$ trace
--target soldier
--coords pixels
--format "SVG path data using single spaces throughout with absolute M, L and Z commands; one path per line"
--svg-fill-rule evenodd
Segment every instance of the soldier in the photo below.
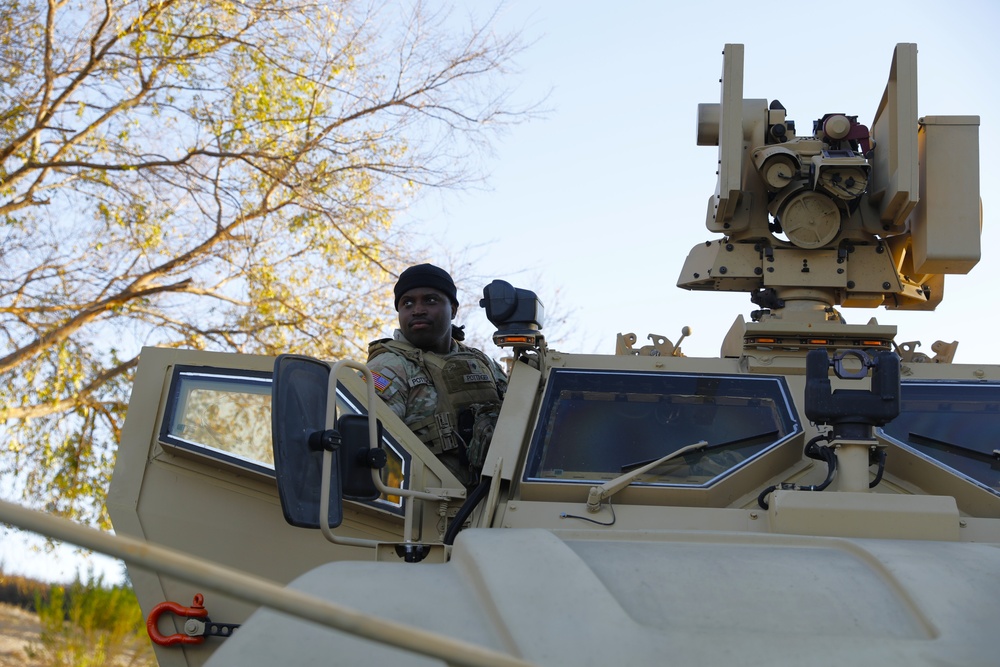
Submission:
M 399 325 L 392 338 L 370 342 L 368 364 L 373 374 L 376 389 L 384 401 L 467 487 L 477 483 L 507 385 L 507 378 L 497 363 L 480 350 L 461 344 L 465 332 L 452 324 L 459 307 L 455 283 L 446 271 L 429 263 L 409 267 L 401 273 L 394 289 Z

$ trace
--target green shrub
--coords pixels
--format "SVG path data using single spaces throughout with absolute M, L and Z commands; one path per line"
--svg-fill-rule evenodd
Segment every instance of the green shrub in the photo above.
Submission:
M 25 650 L 28 657 L 48 667 L 86 667 L 125 666 L 134 667 L 155 665 L 151 645 L 146 633 L 145 622 L 134 593 L 130 587 L 120 586 L 106 587 L 101 577 L 95 578 L 91 575 L 87 582 L 81 582 L 79 578 L 68 587 L 52 585 L 46 601 L 36 592 L 35 604 L 42 630 L 38 643 L 27 646 Z

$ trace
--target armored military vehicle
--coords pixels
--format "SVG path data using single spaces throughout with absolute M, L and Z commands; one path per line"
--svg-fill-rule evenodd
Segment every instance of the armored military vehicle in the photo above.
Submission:
M 952 364 L 956 344 L 936 343 L 931 357 L 897 336 L 891 324 L 846 324 L 837 307 L 932 310 L 942 300 L 944 275 L 969 272 L 980 259 L 978 117 L 917 115 L 915 44 L 897 45 L 883 96 L 870 123 L 836 108 L 803 131 L 779 102 L 743 98 L 743 46 L 729 43 L 724 47 L 721 100 L 698 107 L 698 144 L 719 148 L 718 188 L 709 200 L 706 225 L 717 236 L 692 250 L 677 282 L 682 289 L 747 291 L 758 309 L 734 322 L 717 359 L 690 359 L 665 336 L 620 334 L 615 355 L 572 355 L 546 347 L 541 306 L 534 294 L 498 280 L 485 288 L 482 303 L 511 362 L 510 385 L 478 485 L 466 490 L 378 398 L 363 364 L 160 349 L 143 351 L 108 500 L 130 576 L 146 613 L 160 665 L 466 664 L 470 665 L 659 664 L 791 665 L 798 664 L 996 665 L 1000 646 L 993 632 L 1000 604 L 1000 366 Z

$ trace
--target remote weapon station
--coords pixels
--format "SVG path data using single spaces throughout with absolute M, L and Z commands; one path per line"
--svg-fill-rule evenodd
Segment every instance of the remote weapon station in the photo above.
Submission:
M 694 359 L 662 335 L 642 347 L 633 333 L 619 334 L 616 355 L 578 355 L 548 350 L 542 334 L 542 306 L 533 293 L 496 280 L 484 289 L 482 304 L 511 363 L 510 383 L 478 486 L 466 489 L 378 398 L 365 365 L 289 356 L 271 358 L 167 349 L 143 350 L 108 501 L 118 538 L 63 537 L 125 557 L 162 667 L 338 664 L 584 665 L 597 664 L 797 664 L 996 665 L 1000 592 L 1000 366 L 952 364 L 956 343 L 932 345 L 933 358 L 896 339 L 894 325 L 845 323 L 837 307 L 931 310 L 943 299 L 944 275 L 969 272 L 980 259 L 978 116 L 917 116 L 916 44 L 896 46 L 884 94 L 870 120 L 835 108 L 803 129 L 777 100 L 743 99 L 743 45 L 724 49 L 721 101 L 698 106 L 697 141 L 719 151 L 718 185 L 708 204 L 706 227 L 717 236 L 692 249 L 677 281 L 681 289 L 748 291 L 756 309 L 726 334 L 719 358 Z

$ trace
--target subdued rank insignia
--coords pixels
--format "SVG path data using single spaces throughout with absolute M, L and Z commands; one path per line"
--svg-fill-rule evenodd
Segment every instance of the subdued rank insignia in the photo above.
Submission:
M 411 388 L 422 385 L 427 385 L 431 384 L 428 378 L 422 376 L 418 376 L 410 379 L 408 383 Z
M 490 378 L 488 374 L 482 373 L 472 373 L 464 375 L 464 382 L 467 383 L 490 382 Z

